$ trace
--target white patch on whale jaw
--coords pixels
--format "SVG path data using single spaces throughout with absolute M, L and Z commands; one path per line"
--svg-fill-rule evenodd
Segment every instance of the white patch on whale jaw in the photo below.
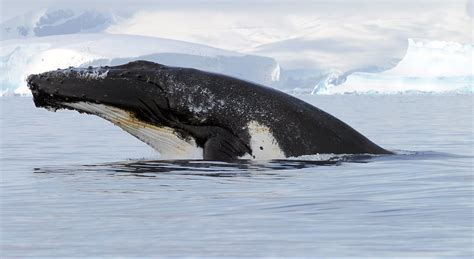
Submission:
M 86 102 L 78 102 L 74 103 L 62 103 L 62 105 L 70 107 L 74 109 L 96 115 L 113 123 L 132 135 L 149 145 L 160 153 L 160 159 L 203 159 L 203 150 L 197 146 L 194 139 L 185 140 L 177 136 L 172 128 L 166 127 L 160 127 L 146 123 L 135 118 L 130 112 L 111 106 Z
M 254 159 L 258 160 L 281 159 L 286 158 L 285 154 L 281 149 L 278 143 L 271 132 L 271 129 L 264 125 L 262 125 L 256 121 L 251 121 L 247 126 L 247 128 L 251 138 L 250 141 L 250 146 L 252 150 L 252 156 L 248 155 L 248 154 L 240 158 L 245 159 Z

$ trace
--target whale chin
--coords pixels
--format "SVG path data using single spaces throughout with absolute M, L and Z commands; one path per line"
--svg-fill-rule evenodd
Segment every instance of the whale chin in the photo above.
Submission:
M 175 129 L 168 127 L 155 125 L 143 121 L 139 119 L 131 112 L 115 107 L 107 105 L 88 102 L 77 102 L 67 103 L 63 102 L 56 107 L 62 107 L 80 112 L 98 116 L 106 120 L 111 122 L 122 129 L 153 148 L 160 154 L 160 159 L 203 159 L 203 149 L 198 146 L 194 138 L 188 136 L 186 137 L 181 136 Z

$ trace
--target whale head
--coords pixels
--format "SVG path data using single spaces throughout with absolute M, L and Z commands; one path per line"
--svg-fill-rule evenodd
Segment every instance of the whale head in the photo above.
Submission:
M 27 82 L 32 94 L 36 106 L 46 108 L 53 111 L 60 109 L 68 109 L 99 116 L 113 123 L 151 146 L 161 154 L 161 158 L 203 158 L 203 148 L 209 138 L 209 134 L 221 133 L 225 135 L 230 133 L 223 129 L 212 126 L 202 126 L 202 124 L 212 124 L 212 113 L 216 105 L 209 90 L 194 84 L 185 84 L 180 80 L 181 68 L 174 68 L 146 61 L 136 61 L 124 65 L 107 67 L 67 68 L 28 76 Z M 232 156 L 241 156 L 252 151 L 240 140 L 236 140 L 235 148 L 239 151 Z M 192 76 L 187 76 L 187 80 L 193 80 Z
M 39 74 L 29 75 L 27 79 L 28 86 L 32 92 L 36 106 L 55 109 L 70 108 L 70 103 L 85 102 L 107 105 L 127 110 L 132 112 L 143 107 L 140 102 L 149 102 L 152 98 L 154 104 L 158 105 L 162 108 L 166 108 L 167 103 L 163 89 L 157 82 L 161 81 L 156 79 L 162 69 L 168 68 L 151 62 L 139 61 L 120 66 L 110 67 L 97 67 L 60 69 Z

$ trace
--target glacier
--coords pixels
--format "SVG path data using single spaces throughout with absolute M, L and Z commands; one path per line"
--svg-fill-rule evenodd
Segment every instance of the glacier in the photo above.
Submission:
M 355 72 L 347 76 L 346 80 L 338 80 L 343 82 L 338 84 L 331 80 L 322 81 L 314 87 L 312 94 L 389 94 L 412 93 L 465 93 L 470 94 L 474 92 L 474 77 L 473 44 L 462 44 L 454 42 L 434 41 L 408 39 L 408 46 L 406 54 L 398 64 L 392 68 L 379 73 Z
M 275 58 L 224 50 L 200 44 L 174 40 L 143 36 L 100 33 L 80 33 L 6 40 L 1 41 L 0 50 L 0 96 L 30 94 L 25 82 L 27 75 L 72 66 L 78 67 L 112 65 L 117 65 L 140 59 L 147 60 L 173 66 L 190 67 L 223 74 L 270 86 L 292 94 L 393 94 L 432 93 L 451 93 L 472 94 L 474 90 L 473 81 L 473 44 L 463 44 L 452 42 L 417 40 L 409 39 L 407 50 L 403 58 L 399 60 L 389 60 L 385 64 L 362 68 L 355 68 L 348 71 L 342 71 L 335 69 L 318 70 L 310 69 L 284 69 Z
M 7 40 L 1 42 L 0 51 L 0 68 L 2 72 L 0 76 L 0 95 L 19 95 L 30 94 L 25 81 L 28 74 L 39 73 L 59 68 L 110 65 L 117 65 L 140 59 L 156 62 L 172 66 L 190 67 L 223 74 L 266 85 L 271 85 L 279 80 L 280 72 L 280 66 L 273 58 L 245 54 L 219 49 L 204 45 L 174 40 L 143 36 L 96 33 L 98 34 L 80 34 L 60 35 Z

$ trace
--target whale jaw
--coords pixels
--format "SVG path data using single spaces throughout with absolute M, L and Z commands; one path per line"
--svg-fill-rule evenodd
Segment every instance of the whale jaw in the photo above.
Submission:
M 116 107 L 88 102 L 63 103 L 60 105 L 85 113 L 98 116 L 112 123 L 150 146 L 160 154 L 160 159 L 203 159 L 203 152 L 202 148 L 198 147 L 194 139 L 191 137 L 184 139 L 172 128 L 163 126 L 157 126 L 138 119 L 130 112 Z

